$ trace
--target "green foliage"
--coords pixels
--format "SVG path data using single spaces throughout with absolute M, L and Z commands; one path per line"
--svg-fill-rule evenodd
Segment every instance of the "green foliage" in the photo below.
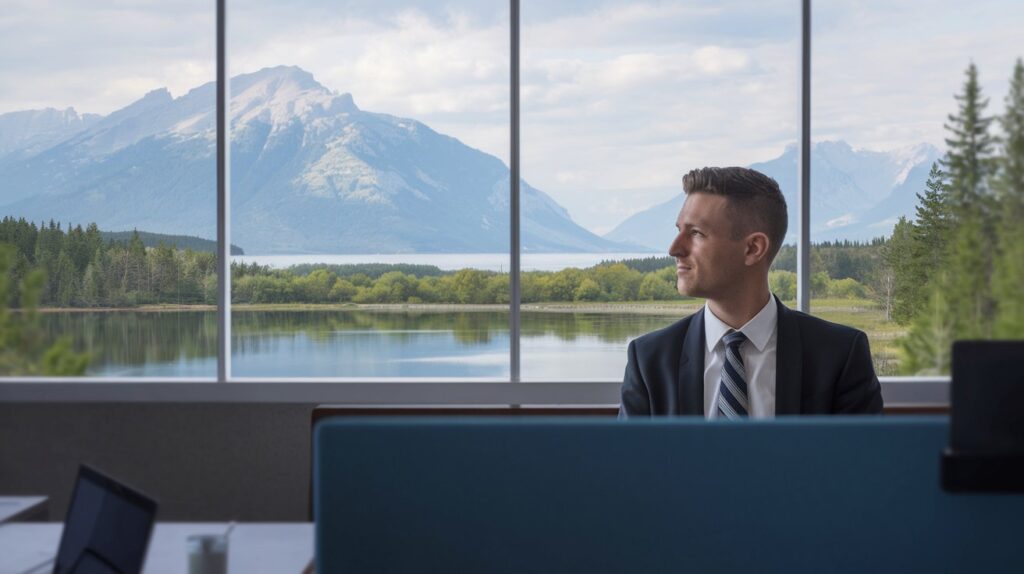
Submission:
M 955 96 L 958 106 L 957 113 L 949 115 L 945 126 L 950 135 L 946 140 L 948 150 L 942 163 L 949 178 L 950 203 L 957 214 L 984 215 L 986 199 L 985 186 L 993 168 L 994 137 L 988 131 L 993 118 L 983 115 L 989 101 L 982 95 L 976 67 L 972 62 L 967 69 L 963 92 Z
M 936 281 L 929 289 L 929 298 L 926 306 L 914 318 L 910 332 L 900 340 L 903 357 L 901 368 L 902 372 L 925 376 L 948 373 L 950 366 L 951 346 L 955 337 L 955 318 L 948 312 L 949 302 L 943 286 L 948 280 L 950 274 L 943 272 L 937 276 Z
M 150 248 L 163 244 L 168 245 L 177 250 L 190 250 L 214 254 L 218 252 L 217 244 L 215 240 L 204 239 L 193 236 L 160 234 L 156 233 L 136 231 L 128 232 L 101 232 L 97 230 L 96 238 L 99 243 L 105 242 L 116 243 L 127 243 L 136 233 L 145 247 Z M 230 255 L 244 255 L 244 249 L 232 244 L 230 250 Z M 93 222 L 90 227 L 96 227 Z
M 38 305 L 46 284 L 45 272 L 40 269 L 31 269 L 19 281 L 11 276 L 17 250 L 15 245 L 0 243 L 0 376 L 30 376 L 34 375 L 55 376 L 82 375 L 90 362 L 87 354 L 73 352 L 68 337 L 62 337 L 53 342 L 48 341 L 40 324 Z M 21 308 L 16 310 L 9 309 L 7 303 L 12 296 L 21 303 Z
M 795 272 L 779 270 L 774 270 L 769 272 L 768 278 L 770 290 L 781 299 L 785 301 L 792 301 L 796 299 L 797 281 Z
M 612 265 L 617 263 L 625 266 L 630 269 L 644 273 L 657 271 L 666 267 L 674 266 L 675 262 L 674 258 L 670 256 L 651 256 L 653 257 L 641 258 L 624 259 L 617 261 L 610 260 L 602 261 L 597 265 L 601 266 Z
M 894 280 L 892 310 L 892 318 L 901 324 L 907 324 L 923 306 L 927 285 L 922 276 L 921 263 L 918 258 L 921 254 L 915 235 L 914 224 L 901 217 L 894 227 L 893 233 L 883 254 L 888 268 L 892 270 Z
M 983 116 L 987 101 L 982 97 L 974 65 L 969 66 L 963 92 L 957 96 L 958 112 L 949 116 L 947 145 L 949 149 L 943 162 L 945 175 L 934 167 L 924 195 L 919 195 L 918 220 L 909 233 L 898 225 L 890 245 L 902 245 L 898 256 L 891 257 L 897 277 L 897 320 L 910 320 L 910 330 L 901 342 L 904 358 L 901 369 L 906 373 L 931 374 L 948 373 L 950 346 L 954 340 L 1000 337 L 1024 338 L 1024 235 L 1019 224 L 1024 214 L 1024 66 L 1018 58 L 1013 75 L 1005 113 L 1000 122 L 1003 132 L 1001 149 L 996 149 L 997 138 L 988 132 L 992 118 Z
M 603 295 L 603 292 L 599 284 L 588 276 L 581 281 L 574 294 L 574 301 L 597 301 L 601 299 Z
M 677 285 L 677 278 L 674 266 L 661 269 L 653 273 L 647 273 L 644 275 L 638 291 L 638 299 L 643 300 L 669 300 L 677 298 L 678 294 Z

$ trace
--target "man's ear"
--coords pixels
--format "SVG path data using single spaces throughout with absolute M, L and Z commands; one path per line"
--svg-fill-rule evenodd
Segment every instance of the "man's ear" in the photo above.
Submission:
M 769 249 L 771 244 L 770 240 L 764 232 L 756 232 L 747 236 L 745 240 L 745 265 L 752 266 L 759 264 L 767 259 Z

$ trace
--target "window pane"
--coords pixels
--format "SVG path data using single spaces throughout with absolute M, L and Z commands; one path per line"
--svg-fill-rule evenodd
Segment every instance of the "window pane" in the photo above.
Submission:
M 1021 281 L 1024 256 L 1018 249 L 1022 176 L 1020 172 L 1006 173 L 1007 156 L 1021 166 L 1021 143 L 1012 149 L 989 139 L 1006 135 L 1000 123 L 1016 59 L 1021 58 L 1020 26 L 1024 19 L 1024 4 L 1011 0 L 984 0 L 972 3 L 917 1 L 896 3 L 853 0 L 814 4 L 812 203 L 812 312 L 825 318 L 853 325 L 868 333 L 878 375 L 947 375 L 951 341 L 963 338 L 1021 337 L 1024 333 Z M 964 98 L 970 66 L 976 71 L 976 108 L 966 112 Z M 954 133 L 976 123 L 978 130 L 969 138 Z M 978 163 L 963 159 L 975 155 Z
M 0 20 L 0 187 L 0 276 L 6 277 L 6 290 L 0 289 L 4 304 L 23 309 L 5 318 L 0 375 L 213 376 L 216 371 L 216 252 L 214 7 L 209 1 L 178 0 L 129 6 L 122 2 L 6 2 Z
M 298 2 L 231 2 L 230 38 L 231 100 L 231 235 L 244 254 L 233 258 L 232 368 L 234 376 L 399 377 L 508 377 L 509 141 L 508 3 L 478 0 L 435 4 L 408 2 Z
M 675 263 L 667 254 L 683 199 L 680 178 L 692 169 L 708 166 L 750 166 L 777 179 L 794 215 L 799 72 L 798 45 L 799 5 L 793 2 L 662 2 L 644 5 L 626 1 L 562 3 L 524 2 L 522 49 L 523 258 L 522 371 L 525 380 L 621 379 L 626 360 L 626 346 L 632 338 L 667 325 L 699 309 L 703 301 L 682 298 L 676 291 Z

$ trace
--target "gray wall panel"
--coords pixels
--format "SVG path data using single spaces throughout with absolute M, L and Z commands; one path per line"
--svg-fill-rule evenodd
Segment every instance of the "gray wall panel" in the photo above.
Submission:
M 50 520 L 62 520 L 79 463 L 88 463 L 160 500 L 159 519 L 173 521 L 299 521 L 306 520 L 310 457 L 309 416 L 314 405 L 245 403 L 0 403 L 0 494 L 44 494 L 50 496 Z

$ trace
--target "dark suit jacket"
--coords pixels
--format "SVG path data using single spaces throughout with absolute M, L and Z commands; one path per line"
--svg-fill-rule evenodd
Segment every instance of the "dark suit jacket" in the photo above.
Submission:
M 859 330 L 825 321 L 788 308 L 776 299 L 778 307 L 776 365 L 776 415 L 817 414 L 881 414 L 883 405 L 880 386 L 874 371 L 866 335 Z M 704 415 L 704 360 L 705 348 L 704 309 L 669 326 L 636 339 L 628 346 L 628 361 L 621 390 L 620 418 L 660 415 Z

